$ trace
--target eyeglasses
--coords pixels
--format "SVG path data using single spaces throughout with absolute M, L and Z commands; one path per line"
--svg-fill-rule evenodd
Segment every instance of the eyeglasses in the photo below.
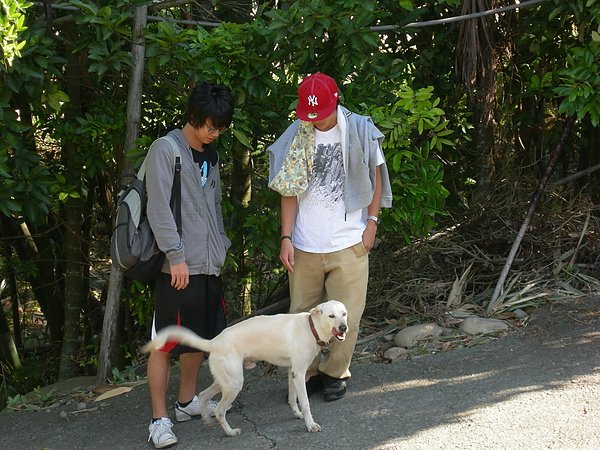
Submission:
M 219 127 L 221 128 L 208 127 L 208 132 L 212 134 L 216 134 L 218 135 L 225 131 L 228 127 Z

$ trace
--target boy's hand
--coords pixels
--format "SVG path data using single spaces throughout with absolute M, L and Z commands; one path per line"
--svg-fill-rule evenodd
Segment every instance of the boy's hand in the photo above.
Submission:
M 189 270 L 186 261 L 178 264 L 170 266 L 171 276 L 171 286 L 178 290 L 184 289 L 188 286 L 189 282 Z

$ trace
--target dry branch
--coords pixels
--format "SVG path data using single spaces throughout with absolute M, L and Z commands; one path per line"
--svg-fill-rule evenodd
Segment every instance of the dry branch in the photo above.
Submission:
M 510 252 L 495 289 L 487 308 L 487 314 L 492 313 L 500 304 L 499 298 L 503 288 L 504 282 L 508 274 L 525 233 L 528 228 L 544 190 L 568 136 L 569 136 L 572 126 L 574 122 L 574 118 L 570 118 L 565 122 L 561 137 L 553 152 L 531 202 L 527 215 L 521 226 Z
M 582 170 L 564 178 L 553 183 L 548 185 L 545 190 L 547 191 L 551 191 L 557 187 L 568 183 L 590 174 L 596 171 L 600 170 L 600 163 L 590 167 L 586 169 Z

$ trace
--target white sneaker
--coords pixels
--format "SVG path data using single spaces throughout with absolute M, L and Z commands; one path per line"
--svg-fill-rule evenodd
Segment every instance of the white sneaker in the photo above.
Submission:
M 149 425 L 149 436 L 148 441 L 152 440 L 154 445 L 156 449 L 169 447 L 175 445 L 178 441 L 176 437 L 172 431 L 173 424 L 169 418 L 163 417 Z
M 175 408 L 174 406 L 176 419 L 178 422 L 182 422 L 190 420 L 194 417 L 200 415 L 201 413 L 199 400 L 197 395 L 195 395 L 191 402 L 185 407 L 180 406 L 179 402 L 175 402 Z M 211 399 L 208 402 L 208 409 L 209 415 L 214 417 L 216 408 L 219 403 Z

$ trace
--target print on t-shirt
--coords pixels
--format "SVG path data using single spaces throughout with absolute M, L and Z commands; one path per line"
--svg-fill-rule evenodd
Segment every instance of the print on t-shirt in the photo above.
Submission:
M 312 207 L 318 206 L 328 208 L 342 201 L 343 197 L 344 171 L 341 147 L 340 141 L 334 143 L 318 144 L 314 155 L 313 164 L 313 171 L 312 178 L 308 187 L 310 194 L 306 199 Z

